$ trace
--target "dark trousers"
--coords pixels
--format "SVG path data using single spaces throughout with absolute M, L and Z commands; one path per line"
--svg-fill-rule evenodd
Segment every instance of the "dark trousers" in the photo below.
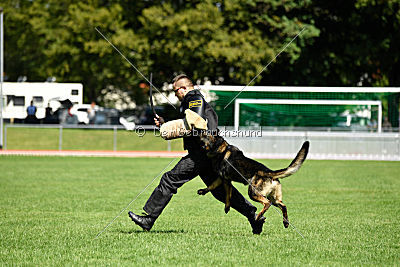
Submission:
M 173 195 L 177 193 L 177 189 L 187 182 L 199 175 L 203 181 L 208 186 L 218 177 L 216 173 L 212 171 L 211 162 L 206 156 L 200 153 L 190 153 L 181 159 L 172 170 L 165 173 L 163 175 L 158 186 L 154 190 L 150 197 L 143 208 L 149 216 L 155 219 L 160 215 L 169 202 Z M 248 218 L 254 218 L 254 214 L 256 211 L 256 207 L 251 204 L 237 189 L 233 187 L 232 192 L 231 207 L 243 215 Z M 214 197 L 225 204 L 225 190 L 223 186 L 220 186 L 211 192 Z

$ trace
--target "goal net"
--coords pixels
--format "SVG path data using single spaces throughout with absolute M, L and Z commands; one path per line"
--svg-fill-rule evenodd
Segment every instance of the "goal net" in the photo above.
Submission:
M 218 115 L 220 126 L 233 126 L 237 129 L 241 127 L 258 127 L 262 126 L 279 127 L 309 127 L 336 128 L 363 131 L 367 130 L 380 131 L 384 126 L 399 127 L 399 102 L 400 88 L 385 88 L 345 87 L 285 87 L 251 86 L 244 88 L 244 86 L 203 86 L 202 89 L 208 89 L 211 95 L 212 103 Z

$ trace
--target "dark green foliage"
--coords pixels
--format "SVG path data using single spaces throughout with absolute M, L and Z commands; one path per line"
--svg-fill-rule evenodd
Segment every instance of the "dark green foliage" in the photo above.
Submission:
M 85 102 L 102 99 L 102 89 L 112 86 L 127 91 L 138 104 L 147 102 L 147 89 L 137 86 L 145 80 L 93 29 L 97 27 L 147 76 L 153 71 L 155 85 L 161 87 L 165 81 L 170 81 L 176 72 L 184 71 L 196 80 L 202 82 L 206 79 L 225 84 L 247 84 L 302 28 L 306 29 L 253 84 L 264 85 L 286 85 L 355 86 L 365 76 L 363 85 L 400 86 L 399 76 L 400 16 L 398 0 L 383 1 L 367 0 L 333 1 L 315 1 L 311 0 L 293 1 L 267 0 L 199 1 L 107 1 L 93 0 L 84 2 L 72 0 L 59 2 L 54 0 L 14 1 L 4 1 L 5 23 L 5 71 L 9 81 L 15 81 L 19 75 L 26 75 L 29 81 L 43 81 L 50 76 L 55 76 L 59 82 L 83 82 L 85 90 Z
M 342 1 L 311 1 L 307 13 L 311 18 L 315 27 L 320 31 L 318 38 L 312 39 L 307 46 L 302 49 L 300 57 L 294 62 L 289 58 L 283 57 L 272 68 L 271 73 L 264 78 L 263 83 L 270 83 L 278 85 L 337 86 L 357 86 L 362 76 L 362 86 L 400 86 L 400 53 L 398 48 L 400 44 L 400 2 L 396 0 L 385 1 L 365 0 L 346 0 Z

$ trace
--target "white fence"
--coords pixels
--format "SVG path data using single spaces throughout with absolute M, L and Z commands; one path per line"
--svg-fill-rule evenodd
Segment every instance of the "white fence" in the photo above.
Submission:
M 84 129 L 93 130 L 100 129 L 113 131 L 113 151 L 117 151 L 117 131 L 120 130 L 126 131 L 125 127 L 121 125 L 73 125 L 51 124 L 6 124 L 4 131 L 4 140 L 3 149 L 7 151 L 7 142 L 8 128 L 54 128 L 59 129 L 58 144 L 58 150 L 63 150 L 63 129 Z M 136 126 L 136 133 L 140 135 L 144 131 L 148 130 L 154 132 L 155 126 L 145 125 L 141 126 Z M 171 144 L 168 140 L 167 146 L 167 150 L 170 151 L 171 149 Z
M 341 132 L 315 131 L 279 131 L 279 128 L 274 128 L 268 131 L 262 130 L 245 130 L 235 131 L 231 129 L 226 130 L 222 127 L 221 134 L 229 143 L 238 147 L 243 150 L 246 156 L 253 158 L 278 158 L 293 159 L 303 142 L 307 140 L 310 141 L 310 150 L 308 158 L 313 159 L 348 160 L 377 160 L 400 161 L 400 134 L 398 133 Z M 113 137 L 113 150 L 117 151 L 117 131 L 125 129 L 121 126 L 106 125 L 102 126 L 70 126 L 68 127 L 60 125 L 24 125 L 10 124 L 5 126 L 5 137 L 3 149 L 7 149 L 7 128 L 18 127 L 59 128 L 59 150 L 62 150 L 62 136 L 64 128 L 106 129 L 114 132 Z M 136 133 L 138 134 L 145 130 L 149 130 L 148 134 L 154 134 L 154 126 L 136 126 Z M 170 142 L 166 142 L 166 151 L 171 149 Z
M 256 136 L 249 137 L 245 134 L 241 135 L 233 131 L 228 131 L 223 133 L 227 141 L 243 150 L 246 155 L 252 158 L 285 158 L 290 159 L 294 157 L 304 141 L 310 141 L 309 159 L 351 160 L 377 160 L 400 161 L 400 135 L 397 133 L 366 133 L 344 132 L 322 132 L 304 131 L 300 132 L 278 131 L 264 131 L 258 132 Z

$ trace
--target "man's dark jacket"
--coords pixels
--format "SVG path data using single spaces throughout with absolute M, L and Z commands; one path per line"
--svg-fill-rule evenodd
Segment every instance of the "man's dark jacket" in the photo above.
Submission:
M 181 104 L 180 109 L 180 113 L 182 118 L 184 118 L 186 109 L 190 109 L 200 115 L 202 118 L 207 120 L 207 127 L 209 131 L 216 131 L 218 126 L 218 116 L 209 104 L 205 100 L 203 96 L 199 90 L 195 89 L 188 92 L 185 96 Z M 183 138 L 184 142 L 184 149 L 186 149 L 190 152 L 197 151 L 200 149 L 198 142 L 198 138 L 195 136 L 192 136 Z

